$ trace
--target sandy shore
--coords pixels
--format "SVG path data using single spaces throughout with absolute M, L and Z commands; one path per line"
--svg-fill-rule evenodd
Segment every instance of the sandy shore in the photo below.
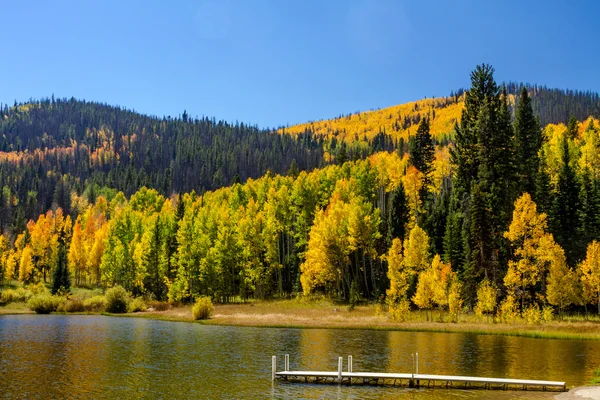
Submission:
M 574 388 L 567 392 L 555 396 L 555 399 L 560 400 L 600 400 L 600 386 L 586 386 Z

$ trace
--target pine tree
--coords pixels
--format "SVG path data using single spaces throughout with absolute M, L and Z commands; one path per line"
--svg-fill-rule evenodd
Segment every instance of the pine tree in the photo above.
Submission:
M 53 295 L 59 292 L 69 292 L 71 286 L 69 269 L 67 265 L 67 257 L 65 247 L 63 243 L 59 243 L 58 258 L 56 267 L 54 271 L 53 278 L 52 287 L 51 291 Z
M 579 124 L 577 119 L 575 116 L 571 116 L 568 123 L 567 128 L 566 134 L 567 138 L 571 139 L 572 140 L 578 137 L 578 128 Z
M 410 212 L 406 195 L 402 181 L 392 193 L 389 200 L 387 224 L 388 228 L 387 237 L 388 244 L 390 244 L 394 238 L 398 238 L 402 242 L 404 241 L 406 234 L 406 224 L 409 220 Z
M 583 237 L 583 242 L 588 243 L 594 240 L 600 240 L 600 199 L 598 191 L 598 182 L 593 179 L 589 170 L 586 168 L 581 176 L 581 187 L 580 198 L 581 210 L 580 208 Z
M 538 210 L 543 213 L 549 214 L 552 204 L 552 199 L 550 183 L 550 177 L 545 168 L 545 160 L 540 158 L 540 163 L 538 169 L 535 179 L 535 185 L 534 192 L 532 196 L 534 200 L 537 205 Z
M 564 249 L 568 264 L 573 266 L 581 257 L 581 227 L 579 215 L 579 186 L 573 169 L 571 163 L 569 149 L 569 140 L 566 135 L 563 139 L 561 159 L 562 165 L 559 172 L 557 185 L 553 203 L 550 212 L 550 226 L 558 244 Z
M 539 167 L 539 158 L 538 153 L 542 144 L 542 132 L 537 119 L 534 115 L 532 107 L 532 102 L 525 87 L 522 87 L 517 106 L 514 124 L 515 132 L 515 152 L 516 150 L 515 164 L 518 176 L 518 184 L 517 193 L 520 194 L 526 192 L 533 194 L 535 190 L 536 175 Z
M 433 167 L 433 162 L 435 155 L 435 150 L 430 132 L 430 127 L 428 118 L 422 118 L 418 127 L 415 137 L 411 141 L 409 150 L 411 163 L 424 175 L 424 188 L 431 184 L 431 174 Z

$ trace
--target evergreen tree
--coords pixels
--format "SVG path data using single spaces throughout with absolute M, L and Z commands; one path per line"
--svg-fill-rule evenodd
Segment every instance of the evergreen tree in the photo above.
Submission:
M 562 146 L 561 160 L 562 164 L 558 177 L 558 181 L 550 214 L 550 226 L 557 243 L 564 249 L 569 265 L 574 265 L 581 259 L 581 228 L 579 214 L 579 186 L 573 169 L 571 165 L 569 149 L 569 139 L 564 135 Z
M 389 200 L 387 224 L 388 228 L 387 237 L 388 246 L 389 246 L 394 238 L 398 238 L 403 242 L 406 235 L 406 224 L 409 219 L 409 215 L 410 211 L 405 191 L 401 181 L 396 188 L 391 194 Z
M 567 127 L 566 136 L 570 139 L 572 140 L 578 137 L 578 128 L 579 124 L 577 119 L 575 116 L 571 116 L 568 123 Z
M 507 264 L 506 253 L 507 243 L 503 236 L 507 226 L 515 195 L 514 160 L 514 134 L 510 120 L 510 115 L 505 87 L 500 91 L 493 77 L 493 67 L 484 64 L 477 67 L 471 74 L 472 87 L 465 95 L 465 104 L 460 125 L 455 126 L 455 148 L 451 154 L 456 172 L 454 186 L 454 194 L 455 204 L 461 204 L 464 222 L 453 221 L 454 224 L 462 226 L 462 237 L 466 240 L 464 248 L 464 271 L 466 299 L 470 304 L 475 297 L 478 279 L 489 275 L 495 284 L 499 284 Z M 448 238 L 445 250 L 448 255 L 450 243 Z M 457 214 L 453 218 L 460 218 L 461 214 Z
M 534 193 L 532 197 L 537 205 L 537 209 L 539 212 L 549 214 L 552 204 L 552 197 L 550 183 L 550 177 L 546 171 L 545 160 L 541 157 L 535 179 L 535 184 Z
M 416 134 L 410 143 L 410 147 L 409 151 L 411 163 L 424 175 L 424 188 L 431 184 L 431 174 L 433 167 L 433 162 L 435 155 L 435 150 L 432 138 L 430 132 L 430 127 L 428 118 L 422 118 L 419 124 Z
M 517 171 L 518 194 L 525 192 L 532 194 L 535 192 L 535 186 L 536 176 L 539 166 L 539 158 L 538 153 L 542 144 L 542 132 L 537 119 L 533 114 L 532 103 L 526 88 L 522 87 L 517 106 L 514 124 L 515 132 L 515 163 Z
M 600 240 L 600 199 L 598 189 L 598 182 L 592 178 L 589 170 L 585 169 L 581 177 L 581 190 L 580 194 L 581 214 L 581 224 L 583 235 L 582 239 L 584 243 L 588 243 L 594 240 Z
M 69 269 L 67 265 L 67 257 L 65 247 L 63 243 L 59 244 L 57 264 L 54 270 L 52 286 L 51 293 L 55 294 L 61 291 L 64 292 L 69 292 L 71 286 Z

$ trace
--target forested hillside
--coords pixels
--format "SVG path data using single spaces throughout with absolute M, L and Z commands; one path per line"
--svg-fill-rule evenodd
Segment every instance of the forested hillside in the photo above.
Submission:
M 592 117 L 541 127 L 534 110 L 534 101 L 524 86 L 516 97 L 495 83 L 491 66 L 480 65 L 471 73 L 471 89 L 439 106 L 432 99 L 428 113 L 422 113 L 405 145 L 393 151 L 381 151 L 351 162 L 336 154 L 336 164 L 301 172 L 318 163 L 331 137 L 314 132 L 282 134 L 289 146 L 305 155 L 304 163 L 288 169 L 286 175 L 269 172 L 262 177 L 204 193 L 191 191 L 179 196 L 174 189 L 143 187 L 131 195 L 111 189 L 55 192 L 69 196 L 70 212 L 54 207 L 28 222 L 26 227 L 5 232 L 0 241 L 0 269 L 3 279 L 18 279 L 26 283 L 48 279 L 57 268 L 61 252 L 66 252 L 73 285 L 121 285 L 133 293 L 180 302 L 208 294 L 218 301 L 319 293 L 345 301 L 386 300 L 394 317 L 399 318 L 410 308 L 442 308 L 454 313 L 466 306 L 484 313 L 500 309 L 505 315 L 526 310 L 536 313 L 600 303 L 600 122 Z M 131 165 L 145 142 L 134 134 L 111 139 L 87 129 L 79 135 L 72 133 L 72 149 L 95 148 L 85 165 L 90 176 L 111 175 L 110 153 Z M 48 135 L 29 138 L 35 151 L 23 150 L 21 136 L 5 140 L 4 164 L 13 166 L 15 171 L 27 170 L 25 160 L 48 160 L 48 154 L 65 153 L 52 171 L 43 171 L 49 177 L 62 172 L 76 183 L 86 177 L 67 174 L 68 164 L 80 151 L 68 152 Z M 166 138 L 154 133 L 147 139 L 169 144 L 168 126 L 175 131 L 220 126 L 235 139 L 238 128 L 205 120 L 190 122 L 186 115 L 176 121 L 149 119 Z M 452 130 L 443 141 L 436 141 L 431 129 L 444 110 L 455 114 Z M 14 113 L 34 114 L 58 102 L 48 101 L 36 111 L 18 105 L 3 123 L 16 120 Z M 138 118 L 130 112 L 114 109 L 113 126 L 120 126 L 122 113 Z M 148 169 L 166 158 L 150 151 Z M 151 128 L 136 127 L 143 138 Z M 99 172 L 92 168 L 95 159 L 101 159 Z M 245 127 L 257 136 L 270 134 Z M 97 187 L 110 186 L 110 181 L 102 181 Z M 8 195 L 15 190 L 5 181 Z M 365 143 L 377 143 L 377 134 Z M 423 107 L 414 102 L 407 110 Z M 25 129 L 13 124 L 13 132 Z M 20 200 L 11 197 L 11 207 Z M 105 149 L 125 149 L 113 153 Z
M 179 118 L 154 118 L 116 107 L 90 102 L 53 98 L 39 101 L 0 107 L 0 203 L 0 231 L 14 223 L 20 228 L 24 227 L 23 222 L 53 207 L 61 207 L 68 214 L 72 213 L 71 193 L 82 194 L 93 202 L 96 196 L 107 189 L 123 191 L 128 197 L 143 186 L 152 187 L 167 195 L 194 190 L 200 192 L 229 185 L 235 180 L 245 181 L 249 177 L 260 177 L 270 170 L 276 173 L 286 172 L 292 164 L 301 169 L 311 169 L 322 165 L 323 155 L 321 141 L 309 135 L 293 136 L 276 134 L 240 123 L 235 125 L 207 118 L 193 119 L 185 113 Z

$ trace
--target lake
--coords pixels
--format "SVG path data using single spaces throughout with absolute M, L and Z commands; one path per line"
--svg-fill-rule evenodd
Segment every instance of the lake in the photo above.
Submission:
M 21 315 L 17 316 L 0 316 L 0 398 L 13 399 L 71 398 L 76 399 L 173 399 L 210 398 L 233 399 L 246 398 L 435 399 L 450 398 L 485 399 L 554 398 L 550 393 L 486 391 L 480 390 L 410 389 L 404 388 L 271 383 L 271 355 L 278 355 L 282 370 L 284 353 L 290 353 L 290 369 L 337 370 L 337 356 L 354 355 L 354 371 L 411 372 L 411 353 L 419 352 L 419 368 L 421 373 L 499 377 L 566 381 L 569 387 L 585 384 L 600 364 L 600 341 L 535 339 L 503 336 L 444 333 L 314 329 L 285 329 L 207 326 L 199 324 L 101 316 Z

